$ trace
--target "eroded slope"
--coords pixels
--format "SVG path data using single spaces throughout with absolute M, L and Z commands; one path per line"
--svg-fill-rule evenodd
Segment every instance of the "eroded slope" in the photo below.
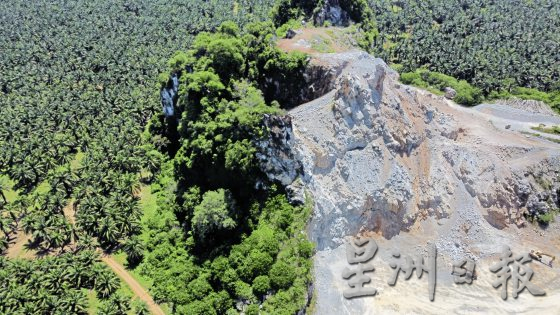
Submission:
M 524 213 L 543 213 L 559 207 L 560 144 L 522 134 L 515 128 L 505 129 L 503 118 L 495 125 L 491 113 L 461 107 L 443 98 L 399 83 L 397 74 L 382 61 L 362 52 L 352 51 L 347 53 L 316 55 L 317 60 L 336 69 L 338 74 L 333 90 L 323 96 L 290 111 L 294 132 L 294 150 L 303 167 L 303 174 L 297 184 L 302 184 L 314 198 L 315 206 L 309 229 L 310 236 L 317 244 L 315 267 L 317 298 L 317 314 L 337 314 L 389 312 L 433 313 L 443 309 L 467 313 L 471 311 L 545 310 L 559 294 L 558 269 L 537 266 L 534 280 L 547 290 L 547 298 L 534 298 L 527 293 L 518 300 L 502 301 L 498 292 L 489 285 L 492 279 L 487 267 L 495 262 L 502 245 L 510 245 L 514 251 L 526 251 L 535 248 L 560 256 L 556 232 L 542 231 L 526 222 Z M 378 296 L 363 299 L 345 300 L 341 294 L 347 285 L 340 274 L 347 264 L 343 246 L 348 238 L 359 234 L 372 235 L 382 247 L 373 262 L 377 267 L 372 281 L 379 290 Z M 391 270 L 387 264 L 391 248 L 399 248 L 403 254 L 420 254 L 428 242 L 435 243 L 438 249 L 438 270 L 440 277 L 436 295 L 449 302 L 444 308 L 442 301 L 430 303 L 427 297 L 427 282 L 422 280 L 401 281 L 400 287 L 388 287 L 386 281 Z M 452 260 L 469 257 L 478 261 L 481 280 L 466 289 L 469 293 L 466 297 L 460 296 L 462 289 L 453 284 L 450 276 Z

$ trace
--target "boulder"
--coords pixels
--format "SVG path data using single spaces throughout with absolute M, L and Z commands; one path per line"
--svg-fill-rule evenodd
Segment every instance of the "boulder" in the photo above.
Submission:
M 290 39 L 294 38 L 297 34 L 294 30 L 290 29 L 288 29 L 285 36 L 286 39 Z
M 450 99 L 454 99 L 456 97 L 457 93 L 453 88 L 449 87 L 445 87 L 443 91 L 444 91 L 445 95 L 444 94 L 445 98 Z
M 302 205 L 305 203 L 305 191 L 303 182 L 299 179 L 297 180 L 296 180 L 291 184 L 286 187 L 286 191 L 288 200 L 291 204 L 295 206 Z

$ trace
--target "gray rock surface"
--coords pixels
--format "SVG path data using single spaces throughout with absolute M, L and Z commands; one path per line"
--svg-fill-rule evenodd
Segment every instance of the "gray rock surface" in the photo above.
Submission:
M 553 111 L 548 105 L 541 101 L 533 100 L 524 100 L 516 98 L 510 98 L 512 99 L 501 100 L 497 100 L 494 104 L 504 105 L 531 113 L 536 114 L 541 114 L 551 116 L 558 116 L 558 114 Z
M 520 133 L 520 119 L 525 124 L 539 124 L 542 116 L 515 109 L 519 117 L 499 116 L 476 109 L 462 107 L 442 97 L 398 83 L 398 75 L 381 60 L 359 51 L 346 53 L 318 55 L 314 57 L 323 64 L 336 66 L 333 90 L 318 98 L 291 110 L 293 130 L 293 158 L 302 162 L 301 183 L 313 198 L 314 206 L 308 234 L 317 245 L 315 260 L 316 314 L 437 313 L 462 310 L 466 313 L 495 312 L 501 308 L 493 298 L 499 296 L 489 284 L 492 276 L 487 272 L 480 271 L 488 277 L 464 297 L 458 296 L 449 276 L 443 276 L 436 296 L 445 297 L 454 303 L 444 307 L 429 302 L 426 296 L 419 294 L 406 300 L 402 293 L 414 294 L 409 289 L 380 286 L 378 291 L 385 299 L 374 298 L 345 300 L 341 292 L 348 286 L 341 277 L 341 271 L 346 265 L 344 248 L 349 236 L 370 235 L 386 247 L 380 249 L 378 260 L 386 265 L 389 249 L 395 246 L 410 254 L 421 254 L 427 242 L 435 242 L 442 262 L 437 271 L 447 275 L 451 260 L 469 257 L 488 267 L 504 243 L 517 250 L 527 249 L 528 244 L 560 255 L 558 248 L 547 243 L 551 236 L 528 227 L 528 233 L 520 227 L 527 226 L 523 213 L 543 213 L 559 206 L 560 144 Z M 527 302 L 521 309 L 542 311 L 560 296 L 560 282 L 555 280 L 549 284 L 550 294 L 538 303 Z M 376 277 L 389 275 L 390 269 L 375 270 Z M 496 125 L 496 121 L 513 126 L 508 130 Z M 516 306 L 504 303 L 503 310 L 515 310 Z M 422 283 L 419 279 L 412 287 L 417 288 Z
M 290 111 L 294 127 L 296 156 L 303 162 L 303 181 L 314 197 L 315 209 L 309 232 L 320 250 L 338 246 L 346 235 L 355 235 L 361 229 L 378 232 L 388 239 L 407 229 L 426 216 L 446 219 L 453 211 L 454 193 L 460 184 L 488 213 L 486 219 L 492 226 L 501 227 L 510 224 L 523 224 L 527 203 L 541 213 L 546 208 L 539 203 L 546 188 L 539 184 L 540 179 L 526 169 L 548 167 L 558 170 L 558 159 L 549 159 L 550 155 L 558 157 L 560 146 L 533 139 L 529 141 L 523 135 L 498 130 L 486 121 L 478 119 L 475 111 L 449 103 L 443 98 L 398 83 L 398 75 L 382 61 L 360 51 L 341 54 L 321 55 L 317 58 L 345 66 L 336 80 L 334 91 Z M 517 192 L 514 187 L 531 187 L 526 192 Z M 559 207 L 555 200 L 550 206 Z M 553 173 L 547 180 L 553 182 Z M 482 127 L 486 133 L 479 134 Z
M 326 21 L 330 22 L 332 26 L 347 26 L 350 20 L 347 12 L 346 12 L 341 8 L 338 0 L 326 0 L 321 8 L 317 10 L 314 14 L 314 21 L 316 25 L 322 26 Z
M 445 95 L 444 93 L 445 98 L 450 99 L 454 99 L 457 94 L 456 90 L 450 87 L 446 87 L 444 90 Z
M 286 33 L 285 38 L 290 39 L 296 36 L 297 34 L 294 30 L 290 29 L 288 29 Z
M 299 160 L 293 156 L 292 149 L 294 138 L 290 116 L 281 116 L 265 115 L 263 119 L 263 124 L 269 132 L 270 136 L 264 139 L 260 139 L 255 142 L 258 149 L 256 156 L 261 169 L 267 176 L 270 181 L 279 183 L 285 186 L 289 185 L 302 173 L 302 166 Z

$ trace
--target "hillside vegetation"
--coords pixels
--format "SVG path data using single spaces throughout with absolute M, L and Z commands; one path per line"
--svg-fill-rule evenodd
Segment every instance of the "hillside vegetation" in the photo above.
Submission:
M 225 22 L 212 33 L 201 33 L 196 37 L 190 50 L 176 53 L 169 61 L 169 82 L 162 81 L 162 87 L 168 87 L 179 81 L 178 92 L 171 111 L 154 116 L 149 127 L 155 141 L 169 143 L 163 149 L 171 159 L 152 190 L 158 193 L 158 210 L 164 217 L 173 218 L 174 223 L 155 218 L 149 232 L 156 237 L 147 238 L 145 258 L 139 267 L 142 273 L 153 279 L 155 300 L 170 304 L 175 314 L 236 314 L 241 310 L 249 314 L 258 314 L 259 310 L 275 314 L 294 314 L 308 304 L 307 288 L 311 281 L 310 275 L 312 247 L 304 232 L 311 205 L 293 206 L 288 203 L 281 187 L 276 187 L 261 171 L 256 159 L 257 141 L 268 139 L 270 131 L 263 123 L 264 114 L 280 114 L 284 96 L 290 90 L 302 89 L 297 86 L 308 59 L 303 53 L 285 53 L 276 48 L 273 36 L 275 29 L 270 22 L 251 23 L 241 30 L 234 22 Z

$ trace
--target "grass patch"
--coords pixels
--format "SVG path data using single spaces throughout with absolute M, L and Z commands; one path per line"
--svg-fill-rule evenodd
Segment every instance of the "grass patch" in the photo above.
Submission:
M 124 266 L 126 265 L 126 255 L 124 252 L 120 251 L 118 252 L 111 255 L 111 256 L 115 261 Z
M 527 135 L 528 135 L 540 138 L 556 143 L 560 143 L 560 139 L 553 138 L 549 137 L 542 136 L 541 134 L 537 133 L 528 132 L 524 131 L 520 131 L 520 133 Z
M 556 208 L 555 208 L 553 209 L 552 209 L 546 213 L 537 215 L 531 215 L 527 213 L 523 215 L 528 221 L 534 224 L 537 223 L 542 227 L 546 227 L 551 223 L 555 221 L 555 219 L 556 215 L 560 214 L 560 209 Z
M 552 222 L 554 221 L 555 213 L 551 211 L 547 213 L 537 216 L 537 220 L 540 224 L 547 225 Z
M 312 49 L 318 52 L 323 53 L 334 53 L 335 51 L 332 46 L 333 43 L 329 40 L 329 39 L 319 35 L 317 35 L 313 37 L 311 41 L 311 45 Z
M 552 142 L 559 143 L 560 143 L 560 139 L 553 138 L 547 137 L 542 137 L 545 139 Z
M 153 283 L 152 281 L 142 276 L 139 272 L 134 269 L 130 269 L 127 267 L 127 262 L 126 255 L 123 251 L 119 251 L 119 252 L 112 254 L 111 257 L 117 262 L 123 266 L 124 266 L 127 271 L 144 289 L 148 290 L 152 287 Z
M 96 314 L 98 309 L 101 302 L 98 298 L 96 292 L 93 290 L 87 290 L 88 307 L 87 311 L 89 315 L 94 315 Z
M 301 21 L 299 20 L 294 19 L 290 19 L 290 20 L 281 26 L 276 30 L 276 34 L 279 38 L 283 38 L 287 35 L 286 34 L 289 29 L 294 30 L 294 31 L 302 28 L 303 27 Z
M 546 190 L 550 190 L 552 187 L 552 183 L 551 183 L 547 180 L 540 177 L 536 178 L 535 177 L 535 181 L 542 187 Z
M 51 187 L 47 180 L 46 180 L 42 182 L 36 187 L 35 192 L 39 194 L 45 194 L 49 192 L 51 188 Z
M 18 200 L 17 199 L 19 195 L 17 191 L 13 190 L 13 188 L 14 182 L 8 177 L 9 176 L 4 175 L 0 176 L 0 181 L 4 187 L 8 188 L 4 190 L 3 191 L 3 192 L 8 202 L 14 202 L 12 201 Z
M 544 214 L 538 215 L 536 218 L 537 222 L 542 225 L 546 226 L 552 222 L 554 222 L 556 215 L 560 213 L 560 209 L 556 208 L 555 208 Z
M 156 196 L 152 193 L 152 189 L 150 185 L 142 185 L 140 192 L 140 205 L 142 209 L 143 214 L 141 220 L 142 223 L 144 223 L 151 218 L 155 217 L 157 214 L 157 200 Z
M 547 133 L 555 135 L 560 135 L 560 124 L 559 126 L 555 126 L 547 127 L 544 125 L 542 124 L 537 127 L 531 127 L 531 129 L 545 133 Z
M 81 166 L 81 162 L 85 156 L 84 152 L 78 151 L 74 157 L 74 159 L 70 162 L 70 166 L 72 170 L 76 170 L 77 169 Z
M 426 89 L 431 92 L 438 95 L 443 95 L 444 88 L 449 87 L 453 88 L 457 93 L 453 101 L 463 105 L 472 106 L 479 104 L 484 100 L 483 95 L 481 90 L 473 86 L 464 80 L 458 80 L 450 76 L 444 74 L 423 69 L 419 69 L 413 72 L 402 73 L 400 78 L 403 83 Z

